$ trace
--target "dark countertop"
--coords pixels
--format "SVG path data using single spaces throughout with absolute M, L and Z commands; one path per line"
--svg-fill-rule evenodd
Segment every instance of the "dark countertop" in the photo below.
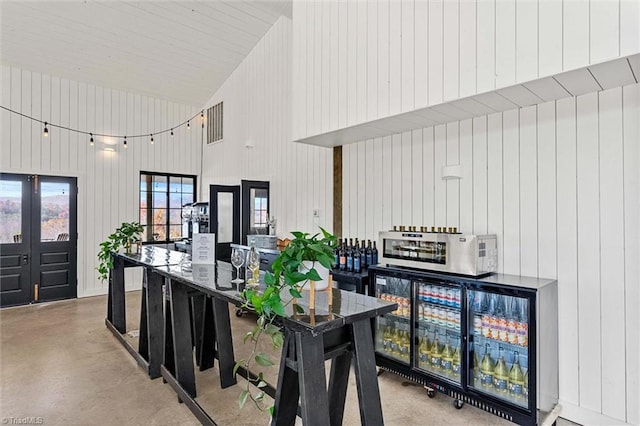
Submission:
M 302 290 L 303 298 L 297 299 L 297 304 L 304 309 L 304 313 L 295 313 L 291 302 L 286 305 L 287 316 L 282 321 L 286 327 L 294 330 L 317 334 L 341 327 L 356 321 L 388 313 L 396 309 L 397 304 L 361 294 L 340 290 L 334 288 L 332 292 L 332 302 L 329 306 L 328 291 L 316 292 L 314 313 L 309 311 L 309 292 Z M 232 284 L 232 266 L 225 262 L 217 262 L 217 265 L 192 265 L 186 254 L 157 247 L 143 247 L 141 253 L 131 255 L 117 254 L 125 260 L 139 266 L 153 267 L 154 271 L 166 277 L 184 284 L 196 290 L 239 306 L 245 301 L 240 295 L 244 284 Z M 282 294 L 283 303 L 291 301 L 291 296 Z

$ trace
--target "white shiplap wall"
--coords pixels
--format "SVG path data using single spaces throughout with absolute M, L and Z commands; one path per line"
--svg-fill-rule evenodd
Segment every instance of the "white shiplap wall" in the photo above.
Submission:
M 255 180 L 265 180 L 270 182 L 270 214 L 277 218 L 277 235 L 284 236 L 290 231 L 319 232 L 317 225 L 333 230 L 332 204 L 332 182 L 333 162 L 331 149 L 293 143 L 291 136 L 291 110 L 292 80 L 296 75 L 291 66 L 292 42 L 292 20 L 286 17 L 281 17 L 209 101 L 207 105 L 224 102 L 224 141 L 204 147 L 204 160 L 202 198 L 208 200 L 210 184 L 238 185 L 242 179 Z M 314 209 L 319 209 L 319 218 L 314 218 L 312 214 Z M 246 144 L 254 146 L 247 149 Z
M 640 151 L 640 85 L 636 84 L 506 112 L 356 143 L 344 146 L 343 230 L 345 235 L 370 239 L 377 238 L 377 233 L 394 225 L 454 226 L 467 233 L 494 233 L 498 235 L 500 272 L 559 279 L 560 397 L 566 407 L 562 415 L 585 424 L 617 420 L 637 425 L 640 421 L 639 406 L 639 319 L 637 306 L 640 301 L 639 283 Z M 441 166 L 462 163 L 465 176 L 459 180 L 441 180 Z
M 128 149 L 122 148 L 122 140 L 113 140 L 120 146 L 117 152 L 100 151 L 101 137 L 95 137 L 96 145 L 90 148 L 88 136 L 49 126 L 49 138 L 42 138 L 42 125 L 1 109 L 0 114 L 0 168 L 2 172 L 62 176 L 74 176 L 78 178 L 78 293 L 80 297 L 106 293 L 106 283 L 98 282 L 96 270 L 99 243 L 123 221 L 138 220 L 139 170 L 192 174 L 196 175 L 200 172 L 201 129 L 187 131 L 184 127 L 176 131 L 173 139 L 167 134 L 155 135 L 155 144 L 150 146 L 148 138 L 128 140 Z M 2 90 L 0 104 L 43 121 L 88 132 L 119 135 L 146 134 L 169 128 L 184 121 L 198 111 L 192 107 L 85 83 L 6 66 L 1 67 Z
M 294 48 L 293 138 L 298 139 L 457 99 L 640 52 L 640 2 L 636 0 L 321 0 L 293 2 Z

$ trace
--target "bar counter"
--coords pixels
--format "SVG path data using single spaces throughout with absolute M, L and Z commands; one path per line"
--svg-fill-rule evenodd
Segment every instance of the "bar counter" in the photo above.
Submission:
M 124 267 L 142 266 L 144 270 L 139 351 L 128 350 L 148 372 L 151 378 L 158 377 L 159 352 L 163 355 L 159 370 L 163 378 L 203 424 L 214 424 L 215 413 L 208 413 L 195 401 L 196 393 L 193 349 L 195 345 L 197 363 L 202 370 L 212 366 L 215 357 L 219 363 L 221 388 L 235 385 L 233 349 L 228 304 L 239 306 L 243 303 L 241 293 L 243 284 L 233 284 L 231 266 L 221 262 L 216 265 L 192 265 L 183 253 L 145 245 L 139 254 L 114 254 L 114 268 L 110 275 L 107 326 L 124 345 L 129 345 L 119 334 L 124 333 Z M 268 392 L 275 400 L 275 410 L 271 425 L 293 425 L 298 414 L 305 425 L 342 425 L 349 372 L 353 360 L 362 425 L 382 425 L 383 421 L 376 370 L 371 324 L 372 318 L 396 310 L 396 304 L 361 294 L 333 289 L 331 304 L 328 299 L 329 292 L 316 292 L 314 310 L 309 309 L 308 291 L 303 292 L 304 297 L 296 301 L 304 312 L 296 313 L 291 303 L 286 306 L 287 315 L 279 321 L 285 336 L 275 392 Z M 324 367 L 325 359 L 332 361 L 328 389 Z M 196 342 L 192 341 L 191 334 L 194 317 L 196 328 Z M 239 369 L 238 373 L 246 377 L 252 373 Z M 161 291 L 164 282 L 165 296 Z

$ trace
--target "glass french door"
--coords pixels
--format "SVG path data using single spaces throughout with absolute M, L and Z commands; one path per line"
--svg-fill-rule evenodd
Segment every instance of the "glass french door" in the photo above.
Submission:
M 231 243 L 240 244 L 240 186 L 210 185 L 210 232 L 215 233 L 216 244 L 215 251 L 216 259 L 230 262 L 231 254 Z
M 37 301 L 44 301 L 77 297 L 77 178 L 33 175 L 7 174 L 2 173 L 0 177 L 0 306 L 7 306 L 25 304 Z

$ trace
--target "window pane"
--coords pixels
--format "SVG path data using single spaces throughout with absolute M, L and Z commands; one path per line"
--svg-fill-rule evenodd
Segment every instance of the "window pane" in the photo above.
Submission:
M 153 212 L 153 224 L 156 225 L 161 225 L 159 224 L 165 225 L 167 222 L 167 210 L 165 209 L 154 209 Z
M 170 239 L 172 240 L 176 240 L 182 238 L 182 230 L 181 226 L 177 225 L 173 225 L 171 226 L 170 227 Z
M 0 243 L 18 243 L 22 242 L 22 233 L 21 235 L 22 225 L 21 221 L 22 215 L 22 183 L 19 181 L 0 180 Z
M 182 221 L 181 214 L 182 210 L 180 209 L 170 209 L 170 213 L 169 222 L 172 225 L 181 225 Z
M 153 192 L 153 208 L 166 208 L 167 206 L 167 198 L 166 193 L 163 193 Z
M 141 191 L 140 194 L 140 208 L 147 208 L 149 207 L 148 202 L 148 198 L 151 193 L 145 191 Z
M 184 193 L 188 193 L 193 194 L 194 192 L 194 179 L 192 178 L 184 178 L 183 176 L 182 181 L 182 192 Z
M 146 242 L 151 241 L 153 241 L 152 233 L 149 231 L 151 231 L 151 227 L 149 226 L 143 226 L 143 229 L 142 240 Z
M 70 186 L 68 183 L 47 182 L 42 182 L 40 190 L 41 204 L 41 241 L 64 241 L 69 240 L 69 206 L 70 202 L 69 198 Z
M 171 178 L 170 176 L 170 181 L 169 192 L 172 193 L 178 193 L 182 192 L 182 178 L 180 177 L 176 177 L 172 176 Z
M 140 179 L 140 191 L 150 191 L 152 190 L 151 183 L 151 175 L 141 174 Z
M 168 177 L 166 176 L 160 176 L 154 175 L 153 177 L 152 175 L 152 180 L 153 184 L 152 189 L 154 191 L 166 192 L 167 190 Z
M 140 211 L 140 216 L 139 220 L 141 225 L 146 225 L 147 223 L 147 219 L 148 209 L 144 208 L 141 208 Z
M 169 194 L 170 204 L 169 208 L 181 208 L 182 206 L 182 197 L 180 193 L 171 193 Z
M 166 240 L 166 226 L 164 225 L 154 225 L 153 228 L 153 240 L 156 241 L 162 241 Z

